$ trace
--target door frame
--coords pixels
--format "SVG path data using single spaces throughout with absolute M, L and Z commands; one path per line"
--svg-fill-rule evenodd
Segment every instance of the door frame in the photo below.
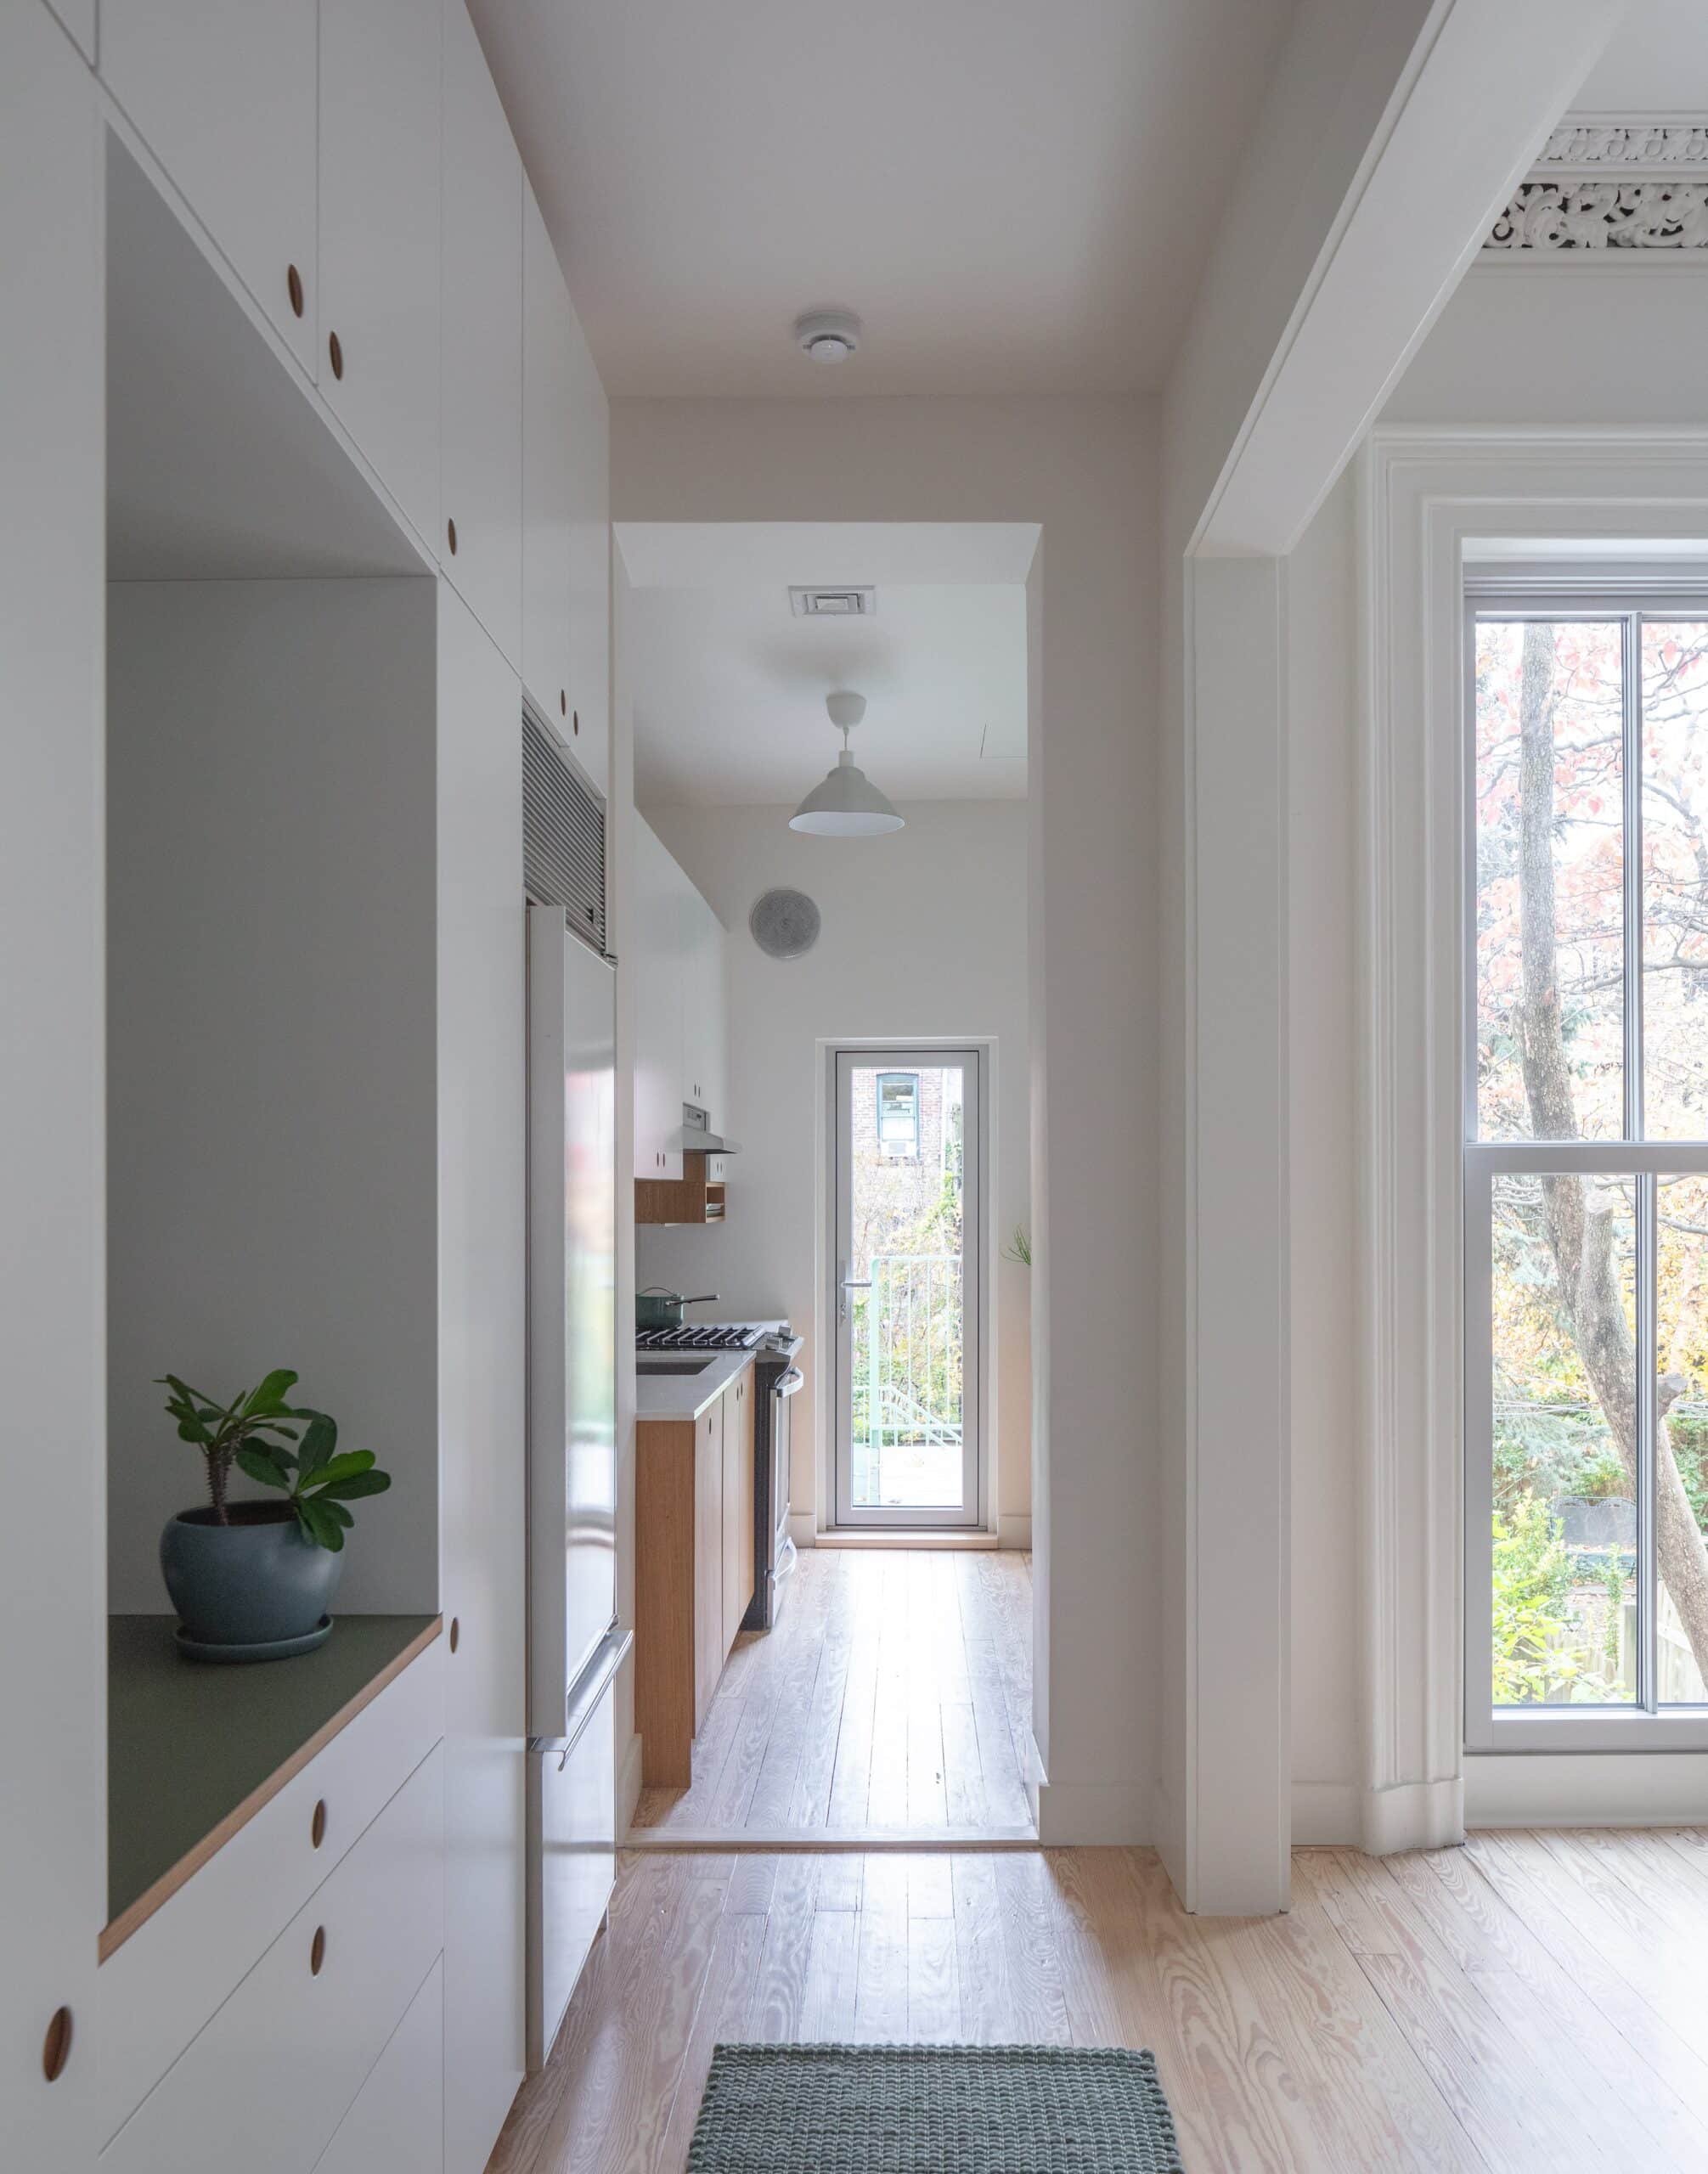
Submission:
M 822 1042 L 825 1095 L 821 1158 L 821 1217 L 819 1231 L 820 1350 L 824 1354 L 819 1529 L 826 1532 L 969 1534 L 990 1529 L 993 1348 L 990 1340 L 991 1260 L 991 1046 L 989 1036 L 945 1037 L 842 1038 Z M 965 1317 L 972 1323 L 976 1348 L 963 1376 L 963 1428 L 972 1439 L 972 1469 L 966 1504 L 950 1511 L 903 1506 L 856 1512 L 842 1501 L 843 1465 L 839 1445 L 847 1383 L 838 1319 L 841 1275 L 838 1252 L 837 1153 L 842 1062 L 879 1066 L 893 1056 L 900 1070 L 931 1063 L 962 1062 L 969 1073 L 975 1106 L 967 1145 L 976 1152 L 977 1187 L 967 1187 L 963 1258 Z

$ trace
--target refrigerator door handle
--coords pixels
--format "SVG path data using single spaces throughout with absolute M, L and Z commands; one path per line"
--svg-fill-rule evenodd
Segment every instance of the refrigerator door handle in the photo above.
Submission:
M 565 1731 L 561 1737 L 531 1738 L 527 1749 L 535 1753 L 559 1752 L 557 1765 L 559 1772 L 573 1752 L 605 1692 L 634 1644 L 634 1633 L 614 1622 L 576 1681 L 567 1691 L 565 1702 Z

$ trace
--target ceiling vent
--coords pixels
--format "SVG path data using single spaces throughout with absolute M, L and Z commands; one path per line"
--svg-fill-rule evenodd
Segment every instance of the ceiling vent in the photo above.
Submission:
M 876 614 L 876 591 L 874 587 L 810 587 L 792 586 L 789 592 L 794 617 L 870 617 Z

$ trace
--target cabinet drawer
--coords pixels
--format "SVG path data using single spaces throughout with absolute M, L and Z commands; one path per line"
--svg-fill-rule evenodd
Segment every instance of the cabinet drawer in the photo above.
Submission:
M 100 2162 L 105 2174 L 302 2174 L 313 2168 L 443 1946 L 443 1750 L 437 1746 L 109 2145 Z
M 443 2174 L 443 1957 L 435 1963 L 317 2166 L 316 2174 Z
M 102 1964 L 96 1982 L 100 2136 L 110 2137 L 385 1807 L 443 1732 L 443 1638 L 435 1640 Z

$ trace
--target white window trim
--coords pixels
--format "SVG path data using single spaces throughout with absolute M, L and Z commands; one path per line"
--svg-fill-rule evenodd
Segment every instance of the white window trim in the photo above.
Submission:
M 1464 993 L 1463 563 L 1467 544 L 1483 538 L 1609 539 L 1638 559 L 1645 539 L 1666 546 L 1708 539 L 1708 431 L 1376 430 L 1359 456 L 1362 765 L 1360 782 L 1362 1204 L 1360 1349 L 1365 1448 L 1361 1505 L 1365 1754 L 1361 1826 L 1365 1846 L 1377 1852 L 1455 1842 L 1478 1811 L 1477 1768 L 1509 1770 L 1510 1760 L 1468 1752 L 1464 1724 L 1464 1174 L 1463 1036 Z M 1641 1816 L 1645 1760 L 1631 1760 L 1628 1782 L 1615 1754 L 1584 1816 Z M 1689 1721 L 1682 1715 L 1667 1739 L 1689 1749 Z

